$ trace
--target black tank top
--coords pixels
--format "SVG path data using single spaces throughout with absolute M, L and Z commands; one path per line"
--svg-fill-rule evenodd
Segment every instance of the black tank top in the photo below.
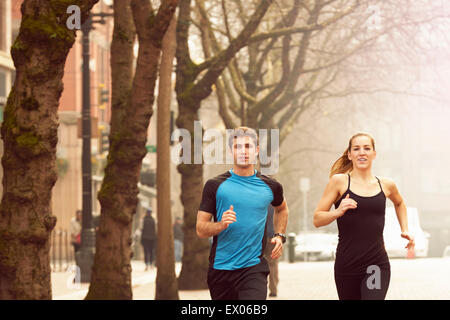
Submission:
M 335 273 L 342 275 L 363 274 L 367 274 L 367 267 L 371 265 L 377 265 L 382 269 L 386 269 L 390 268 L 389 261 L 384 245 L 383 232 L 385 221 L 385 215 L 386 197 L 384 193 L 379 179 L 376 177 L 381 189 L 379 193 L 371 197 L 360 196 L 354 193 L 350 189 L 350 176 L 348 173 L 348 186 L 347 190 L 335 204 L 335 208 L 338 208 L 343 198 L 350 193 L 350 197 L 357 202 L 357 208 L 347 210 L 345 214 L 337 219 L 339 238 L 336 254 L 335 267 Z

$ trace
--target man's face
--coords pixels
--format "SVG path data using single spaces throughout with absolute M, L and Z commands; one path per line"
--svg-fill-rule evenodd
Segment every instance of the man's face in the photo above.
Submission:
M 254 145 L 255 144 L 252 138 L 247 136 L 242 137 L 238 137 L 234 139 L 232 154 L 233 152 L 234 164 L 242 167 L 246 167 L 256 164 L 256 160 L 259 152 L 259 147 Z

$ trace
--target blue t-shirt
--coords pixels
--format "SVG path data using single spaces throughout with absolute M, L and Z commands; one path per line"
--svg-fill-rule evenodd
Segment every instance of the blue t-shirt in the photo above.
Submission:
M 218 176 L 207 181 L 203 189 L 202 200 L 199 210 L 207 212 L 212 214 L 215 222 L 220 221 L 222 217 L 222 213 L 228 210 L 233 204 L 233 210 L 236 214 L 236 222 L 231 224 L 224 230 L 214 237 L 209 259 L 211 268 L 221 270 L 234 270 L 253 266 L 261 262 L 266 240 L 265 230 L 267 219 L 268 205 L 279 206 L 283 201 L 283 190 L 281 184 L 274 179 L 261 174 L 256 170 L 253 176 L 240 176 L 230 170 Z

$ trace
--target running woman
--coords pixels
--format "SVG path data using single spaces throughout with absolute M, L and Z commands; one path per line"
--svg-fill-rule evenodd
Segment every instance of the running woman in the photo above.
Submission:
M 204 187 L 200 206 L 197 217 L 197 233 L 200 238 L 214 237 L 210 253 L 207 280 L 212 300 L 265 300 L 267 296 L 267 277 L 269 273 L 268 264 L 263 255 L 267 237 L 271 237 L 271 242 L 275 245 L 270 256 L 274 259 L 278 259 L 282 253 L 288 217 L 288 207 L 283 195 L 282 185 L 274 179 L 264 175 L 256 170 L 254 165 L 259 152 L 258 137 L 254 130 L 246 127 L 235 128 L 229 139 L 228 144 L 232 151 L 234 163 L 232 169 L 207 181 Z M 274 235 L 265 235 L 268 207 L 271 203 L 274 208 Z
M 335 281 L 338 294 L 340 300 L 384 300 L 390 283 L 390 263 L 384 245 L 383 232 L 385 220 L 386 197 L 393 202 L 401 230 L 401 237 L 408 240 L 406 248 L 410 250 L 414 250 L 414 239 L 408 230 L 406 205 L 393 180 L 386 178 L 377 177 L 372 174 L 372 164 L 376 156 L 374 139 L 367 133 L 358 133 L 349 140 L 348 147 L 343 154 L 332 166 L 329 181 L 314 214 L 314 226 L 319 227 L 327 225 L 336 220 L 338 225 L 339 237 L 334 268 Z M 330 210 L 333 203 L 336 210 Z

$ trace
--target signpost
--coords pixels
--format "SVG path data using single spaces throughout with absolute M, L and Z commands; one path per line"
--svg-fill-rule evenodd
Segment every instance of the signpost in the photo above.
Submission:
M 156 153 L 157 147 L 154 145 L 146 145 L 147 152 L 150 153 Z
M 307 261 L 306 241 L 307 223 L 307 193 L 309 192 L 310 188 L 310 179 L 306 177 L 302 177 L 301 179 L 300 177 L 300 190 L 302 194 L 303 198 L 303 228 L 302 228 L 305 235 L 305 240 L 304 244 L 305 248 L 304 255 L 304 261 Z

